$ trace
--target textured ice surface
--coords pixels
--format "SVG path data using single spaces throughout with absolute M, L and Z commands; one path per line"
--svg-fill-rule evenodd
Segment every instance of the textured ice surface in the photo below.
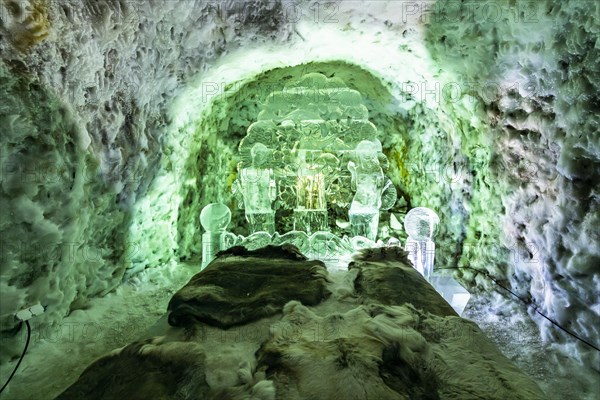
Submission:
M 461 264 L 482 269 L 509 280 L 513 291 L 532 300 L 536 307 L 562 325 L 598 346 L 600 342 L 600 315 L 597 310 L 600 299 L 600 242 L 597 228 L 600 217 L 598 188 L 600 144 L 597 133 L 600 117 L 596 110 L 600 88 L 600 69 L 591 66 L 600 62 L 598 42 L 600 7 L 598 2 L 583 1 L 569 2 L 548 1 L 532 3 L 521 10 L 523 18 L 509 19 L 507 24 L 497 25 L 485 19 L 471 22 L 446 20 L 431 27 L 427 40 L 433 56 L 458 80 L 487 82 L 495 88 L 481 97 L 482 105 L 475 107 L 486 113 L 490 128 L 481 143 L 488 143 L 495 156 L 487 160 L 479 158 L 475 152 L 474 163 L 489 163 L 490 173 L 473 175 L 473 194 L 468 208 L 470 215 Z M 540 326 L 543 340 L 570 342 L 564 349 L 577 348 L 581 360 L 598 370 L 600 353 L 573 341 L 538 314 L 529 312 Z M 497 33 L 475 43 L 462 38 L 491 28 Z M 455 113 L 465 115 L 458 106 Z M 468 272 L 464 277 L 470 279 L 474 276 Z
M 434 288 L 439 292 L 458 314 L 462 316 L 464 310 L 470 298 L 471 294 L 451 276 L 449 274 L 433 273 L 429 279 L 429 281 Z
M 239 203 L 244 207 L 246 219 L 249 225 L 249 229 L 251 233 L 262 231 L 273 233 L 275 232 L 275 224 L 273 204 L 276 198 L 276 183 L 273 169 L 271 168 L 272 160 L 272 152 L 263 143 L 254 143 L 250 151 L 251 160 L 250 166 L 239 168 L 239 179 L 234 183 L 233 190 L 241 193 L 242 201 Z
M 181 197 L 168 189 L 182 187 L 182 164 L 172 162 L 168 154 L 184 161 L 185 134 L 181 136 L 175 148 L 165 139 L 171 118 L 167 113 L 177 93 L 227 49 L 236 49 L 242 40 L 272 40 L 271 35 L 285 39 L 289 24 L 283 21 L 274 2 L 255 3 L 255 11 L 267 15 L 261 21 L 232 17 L 219 23 L 210 13 L 209 4 L 171 1 L 163 4 L 132 1 L 111 2 L 43 1 L 3 2 L 0 6 L 2 26 L 0 74 L 1 178 L 0 234 L 2 256 L 0 262 L 0 330 L 11 329 L 15 323 L 11 313 L 38 301 L 49 308 L 36 322 L 44 324 L 57 323 L 71 311 L 86 308 L 89 297 L 107 294 L 120 283 L 126 271 L 134 274 L 146 267 L 169 263 L 178 247 L 177 212 Z M 21 346 L 8 345 L 0 361 L 20 353 Z M 146 197 L 150 185 L 161 187 L 154 196 Z M 199 250 L 201 231 L 192 232 Z M 194 213 L 195 224 L 199 227 L 199 207 Z M 180 12 L 193 7 L 195 12 Z

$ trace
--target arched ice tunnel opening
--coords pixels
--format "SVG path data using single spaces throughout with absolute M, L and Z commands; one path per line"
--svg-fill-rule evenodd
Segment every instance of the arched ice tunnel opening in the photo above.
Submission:
M 152 2 L 120 1 L 29 1 L 1 3 L 0 74 L 2 136 L 0 315 L 2 326 L 1 385 L 8 379 L 23 349 L 26 335 L 14 313 L 39 302 L 46 312 L 33 318 L 30 348 L 7 391 L 7 398 L 52 398 L 64 391 L 93 359 L 139 338 L 165 313 L 168 301 L 200 268 L 202 253 L 200 210 L 209 203 L 222 202 L 232 209 L 231 232 L 248 236 L 248 224 L 231 191 L 238 176 L 239 146 L 271 95 L 310 74 L 319 74 L 359 93 L 387 161 L 386 171 L 399 199 L 380 215 L 380 229 L 415 207 L 429 207 L 439 215 L 434 270 L 446 270 L 472 294 L 462 317 L 475 321 L 492 342 L 551 398 L 596 398 L 599 393 L 600 266 L 598 195 L 600 144 L 598 125 L 600 45 L 600 7 L 594 2 L 445 1 L 235 2 Z M 347 208 L 330 209 L 329 226 L 347 217 Z M 404 243 L 407 233 L 389 228 Z M 69 373 L 58 379 L 57 364 Z

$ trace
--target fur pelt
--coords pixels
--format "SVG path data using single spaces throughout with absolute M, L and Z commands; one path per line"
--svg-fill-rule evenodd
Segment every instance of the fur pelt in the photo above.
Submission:
M 322 400 L 476 400 L 539 400 L 545 397 L 533 381 L 521 372 L 488 340 L 474 323 L 458 317 L 444 300 L 404 259 L 401 251 L 366 251 L 354 260 L 349 271 L 329 275 L 321 263 L 306 260 L 285 249 L 262 249 L 256 253 L 239 248 L 222 254 L 204 271 L 196 275 L 171 301 L 171 316 L 178 312 L 174 327 L 167 327 L 164 336 L 136 342 L 99 359 L 84 371 L 80 379 L 57 398 L 64 399 L 291 400 L 317 399 Z
M 543 395 L 534 383 L 515 368 L 483 335 L 474 324 L 457 317 L 441 317 L 423 313 L 411 306 L 399 306 L 363 305 L 343 314 L 319 316 L 297 302 L 290 302 L 285 306 L 283 320 L 295 328 L 284 334 L 276 335 L 261 347 L 257 354 L 259 368 L 275 383 L 277 399 L 286 400 L 315 399 L 373 400 L 398 399 L 423 400 L 446 399 L 466 400 L 477 399 L 495 400 L 516 399 L 528 400 L 543 399 Z M 329 327 L 318 336 L 318 327 Z M 420 331 L 426 331 L 427 339 Z M 453 350 L 447 351 L 450 344 Z
M 353 260 L 356 261 L 377 262 L 378 261 L 395 261 L 403 263 L 407 265 L 411 264 L 408 258 L 408 253 L 400 247 L 396 246 L 391 246 L 389 247 L 385 247 L 369 248 L 363 249 L 353 256 Z
M 399 248 L 379 248 L 363 250 L 349 266 L 350 270 L 359 270 L 354 283 L 355 291 L 364 303 L 375 303 L 387 305 L 395 305 L 410 304 L 419 309 L 439 316 L 457 316 L 456 312 L 443 298 L 408 261 L 405 252 Z
M 227 388 L 213 388 L 207 381 L 207 367 L 205 350 L 201 344 L 193 342 L 162 342 L 161 337 L 144 341 L 136 342 L 99 359 L 84 371 L 77 382 L 57 397 L 57 400 L 124 400 L 146 400 L 150 399 L 173 400 L 201 399 L 210 400 L 274 400 L 275 394 L 272 382 L 263 380 L 256 382 L 251 379 L 243 379 L 247 374 L 239 373 L 240 379 Z
M 216 257 L 238 256 L 241 257 L 259 257 L 273 259 L 305 260 L 307 259 L 295 245 L 286 243 L 279 246 L 275 245 L 270 245 L 254 250 L 249 250 L 243 246 L 235 246 L 217 253 Z
M 234 248 L 222 253 L 205 269 L 191 278 L 190 282 L 177 292 L 169 303 L 169 323 L 173 326 L 186 326 L 198 321 L 223 328 L 244 324 L 280 312 L 285 303 L 291 300 L 298 300 L 307 305 L 316 305 L 331 294 L 327 289 L 327 272 L 325 266 L 319 261 L 309 261 L 292 246 L 268 246 L 259 250 L 249 251 L 242 247 Z

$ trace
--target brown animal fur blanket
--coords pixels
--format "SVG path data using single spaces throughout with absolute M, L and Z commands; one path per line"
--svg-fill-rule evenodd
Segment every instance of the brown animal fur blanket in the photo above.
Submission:
M 328 274 L 320 263 L 308 261 L 294 249 L 271 247 L 251 252 L 239 248 L 223 254 L 175 295 L 169 306 L 171 326 L 160 336 L 138 341 L 115 351 L 91 364 L 74 384 L 61 394 L 57 399 L 143 399 L 358 400 L 431 400 L 436 399 L 534 400 L 545 398 L 537 385 L 504 357 L 473 322 L 460 318 L 414 269 L 408 265 L 403 252 L 367 251 L 351 264 L 348 271 Z

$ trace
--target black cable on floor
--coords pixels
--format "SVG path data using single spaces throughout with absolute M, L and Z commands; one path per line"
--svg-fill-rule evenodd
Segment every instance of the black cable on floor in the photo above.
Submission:
M 542 313 L 531 301 L 524 299 L 500 283 L 486 271 L 481 270 L 466 266 L 464 267 L 454 267 L 440 268 L 437 270 L 456 269 L 469 269 L 483 274 L 497 285 L 511 294 L 525 304 L 532 307 L 534 311 L 563 331 L 578 340 L 592 348 L 600 352 L 600 348 L 591 343 L 587 340 L 582 338 L 560 325 L 559 323 Z
M 27 351 L 31 336 L 31 327 L 29 323 L 29 321 L 25 321 L 25 322 L 27 329 L 27 337 L 25 346 L 23 352 L 14 369 L 7 381 L 4 385 L 0 390 L 0 395 L 8 385 L 11 380 L 15 374 L 21 363 Z M 23 321 L 21 321 L 19 325 L 19 330 L 23 323 Z

